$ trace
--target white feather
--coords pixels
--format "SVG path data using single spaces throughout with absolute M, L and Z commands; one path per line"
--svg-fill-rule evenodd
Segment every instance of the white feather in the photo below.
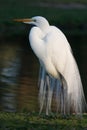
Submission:
M 74 113 L 81 114 L 86 105 L 86 103 L 84 95 L 83 88 L 79 72 L 77 65 L 72 53 L 71 48 L 64 34 L 59 29 L 54 26 L 50 26 L 48 22 L 45 18 L 41 17 L 33 17 L 32 20 L 36 21 L 31 23 L 37 25 L 31 29 L 29 37 L 31 47 L 34 52 L 38 58 L 40 62 L 41 66 L 39 82 L 40 87 L 39 96 L 40 108 L 40 112 L 42 111 L 44 106 L 46 107 L 46 114 L 50 114 L 48 113 L 51 112 L 51 106 L 54 90 L 56 90 L 56 95 L 57 111 L 64 113 L 64 114 L 69 113 Z

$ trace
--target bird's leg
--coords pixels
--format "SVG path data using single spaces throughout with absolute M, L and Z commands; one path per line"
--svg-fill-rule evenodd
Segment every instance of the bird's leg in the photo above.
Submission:
M 47 88 L 46 92 L 47 90 L 46 97 L 46 115 L 49 115 L 50 107 L 50 85 L 49 76 L 48 73 L 46 77 L 47 86 L 45 87 L 47 87 L 46 90 Z
M 63 113 L 64 100 L 63 93 L 63 86 L 61 86 L 61 99 L 60 97 L 61 103 L 61 113 Z
M 40 65 L 39 73 L 38 80 L 38 86 L 40 87 L 42 75 L 43 69 L 44 68 Z
M 66 114 L 67 102 L 67 85 L 65 80 L 62 76 L 62 86 L 61 90 L 62 88 L 61 93 L 62 93 L 61 95 L 62 97 L 60 98 L 62 98 L 61 100 L 62 104 L 61 102 L 62 107 L 61 105 L 62 109 L 62 111 L 65 116 Z
M 66 115 L 66 90 L 64 86 L 63 89 L 63 114 Z
M 55 92 L 56 96 L 57 109 L 57 113 L 61 111 L 61 100 L 62 98 L 61 95 L 62 97 L 61 93 L 61 89 L 62 85 L 59 78 L 59 80 L 57 79 L 55 79 L 55 85 L 54 85 L 56 88 Z
M 39 80 L 40 86 L 39 91 L 39 95 L 40 109 L 40 114 L 42 111 L 45 99 L 46 89 L 46 81 L 45 83 L 46 77 L 46 73 L 43 67 L 40 75 L 40 82 Z
M 47 101 L 46 112 L 47 116 L 50 111 L 51 113 L 51 105 L 52 101 L 53 91 L 55 84 L 55 79 L 52 77 L 48 75 L 47 76 Z

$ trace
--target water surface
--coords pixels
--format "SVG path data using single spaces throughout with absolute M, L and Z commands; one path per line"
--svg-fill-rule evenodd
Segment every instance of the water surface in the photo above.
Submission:
M 38 79 L 39 63 L 36 57 L 33 53 L 29 45 L 28 40 L 24 40 L 27 38 L 19 38 L 13 37 L 15 38 L 2 39 L 0 43 L 0 110 L 3 111 L 8 111 L 12 112 L 21 111 L 39 111 L 38 108 L 39 108 L 38 101 L 38 89 L 39 91 L 38 84 Z M 80 71 L 84 88 L 85 94 L 86 96 L 87 94 L 87 86 L 86 88 L 87 82 L 87 37 L 85 36 L 78 36 L 72 35 L 74 36 L 67 36 L 70 43 Z

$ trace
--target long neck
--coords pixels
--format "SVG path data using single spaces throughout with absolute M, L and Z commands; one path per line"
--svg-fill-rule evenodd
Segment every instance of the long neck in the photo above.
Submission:
M 41 30 L 37 27 L 33 27 L 30 32 L 29 38 L 30 44 L 31 47 L 34 52 L 39 59 L 43 59 L 44 54 L 43 56 L 43 54 L 45 50 L 45 45 L 42 38 L 43 38 L 43 34 Z
M 40 24 L 39 25 L 38 27 L 42 30 L 43 33 L 46 33 L 49 27 L 49 25 L 48 21 L 46 21 Z

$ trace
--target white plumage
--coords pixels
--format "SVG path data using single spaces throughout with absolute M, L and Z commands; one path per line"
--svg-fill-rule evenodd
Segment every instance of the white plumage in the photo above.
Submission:
M 40 88 L 39 92 L 40 112 L 42 111 L 44 106 L 46 107 L 46 114 L 48 115 L 51 111 L 51 106 L 53 94 L 55 91 L 56 99 L 57 112 L 60 112 L 65 114 L 67 113 L 68 114 L 72 113 L 81 114 L 85 108 L 86 107 L 86 103 L 83 90 L 82 84 L 78 68 L 75 60 L 73 56 L 71 48 L 64 34 L 58 28 L 54 26 L 50 26 L 47 20 L 44 18 L 40 16 L 37 16 L 30 19 L 18 20 L 15 21 L 22 21 L 22 22 L 36 25 L 36 26 L 32 28 L 29 35 L 29 39 L 31 47 L 35 54 L 38 58 L 40 62 L 40 66 L 39 84 Z

